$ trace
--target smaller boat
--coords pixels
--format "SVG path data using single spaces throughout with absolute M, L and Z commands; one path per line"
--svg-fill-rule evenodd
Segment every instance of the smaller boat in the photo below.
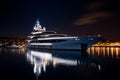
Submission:
M 13 45 L 7 45 L 6 48 L 12 48 L 16 49 L 23 48 L 23 46 L 21 45 L 11 44 Z
M 0 40 L 0 47 L 2 47 L 4 45 Z
M 0 43 L 0 47 L 4 45 L 5 44 Z

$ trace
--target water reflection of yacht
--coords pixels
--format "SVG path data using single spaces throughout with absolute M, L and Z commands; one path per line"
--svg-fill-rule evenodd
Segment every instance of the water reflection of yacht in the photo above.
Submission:
M 79 66 L 77 67 L 81 66 L 85 66 L 85 67 L 87 66 L 92 67 L 90 66 L 94 67 L 98 67 L 96 68 L 100 70 L 101 68 L 101 66 L 96 63 L 92 58 L 91 56 L 86 53 L 85 54 L 78 51 L 53 51 L 55 52 L 51 51 L 39 51 L 31 50 L 27 50 L 27 52 L 26 56 L 28 61 L 30 61 L 30 62 L 34 67 L 33 71 L 36 75 L 37 77 L 43 72 L 41 71 L 46 72 L 46 66 L 50 65 L 54 65 L 52 66 L 55 67 L 59 65 L 70 66 Z

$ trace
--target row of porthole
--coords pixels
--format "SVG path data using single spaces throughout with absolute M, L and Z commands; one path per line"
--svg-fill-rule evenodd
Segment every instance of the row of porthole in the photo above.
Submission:
M 88 38 L 88 40 L 93 40 L 93 38 Z M 81 39 L 76 38 L 75 40 L 79 40 Z
M 40 46 L 39 46 L 36 45 L 31 47 L 35 48 L 45 48 L 45 46 Z M 49 46 L 49 48 L 53 48 L 53 46 Z

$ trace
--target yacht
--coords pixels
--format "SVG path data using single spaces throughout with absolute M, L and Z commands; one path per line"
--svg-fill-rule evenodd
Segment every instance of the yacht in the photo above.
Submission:
M 34 27 L 33 26 L 33 31 L 31 33 L 28 37 L 26 45 L 27 48 L 32 48 L 47 49 L 51 49 L 55 50 L 53 49 L 57 50 L 55 49 L 60 50 L 85 50 L 90 47 L 96 42 L 101 39 L 101 35 L 91 35 L 79 36 L 81 37 L 77 36 L 69 36 L 65 34 L 58 34 L 57 32 L 53 31 L 48 31 L 47 32 L 46 27 L 42 27 L 40 24 L 39 20 L 38 18 Z
M 12 44 L 11 45 L 7 45 L 6 48 L 15 49 L 20 49 L 24 47 L 25 46 L 20 45 Z

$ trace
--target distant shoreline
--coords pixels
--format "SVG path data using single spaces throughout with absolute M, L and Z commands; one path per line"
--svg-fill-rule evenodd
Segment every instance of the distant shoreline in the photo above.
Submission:
M 120 47 L 120 46 L 91 46 L 94 47 Z

